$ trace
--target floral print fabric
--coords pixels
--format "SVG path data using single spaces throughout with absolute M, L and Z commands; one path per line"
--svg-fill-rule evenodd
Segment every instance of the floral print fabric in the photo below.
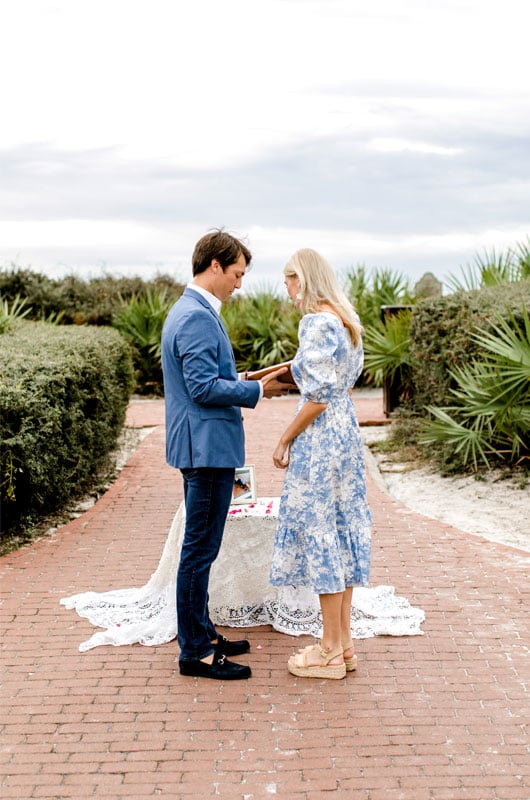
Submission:
M 336 593 L 350 586 L 367 584 L 369 578 L 371 547 L 371 517 L 366 498 L 365 469 L 361 436 L 350 392 L 361 372 L 363 363 L 362 347 L 353 348 L 348 332 L 334 314 L 324 312 L 304 315 L 299 327 L 299 348 L 292 365 L 292 372 L 301 393 L 299 408 L 308 400 L 329 405 L 291 444 L 290 457 L 281 498 L 269 581 L 274 586 L 305 586 L 319 594 Z

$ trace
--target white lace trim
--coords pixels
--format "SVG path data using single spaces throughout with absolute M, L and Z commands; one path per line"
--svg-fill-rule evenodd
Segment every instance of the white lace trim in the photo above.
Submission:
M 248 506 L 237 507 L 237 513 L 229 513 L 221 552 L 212 569 L 210 584 L 210 612 L 214 623 L 220 626 L 247 627 L 270 624 L 280 632 L 292 635 L 310 634 L 317 637 L 321 635 L 321 618 L 318 599 L 310 590 L 294 587 L 273 588 L 268 583 L 270 551 L 274 534 L 278 498 L 266 498 Z M 184 504 L 180 505 L 172 523 L 158 567 L 146 585 L 140 588 L 128 588 L 99 593 L 90 591 L 61 599 L 60 603 L 103 629 L 81 644 L 78 650 L 85 651 L 100 645 L 120 645 L 138 643 L 150 646 L 169 642 L 176 637 L 177 627 L 175 585 L 184 521 Z M 423 610 L 411 606 L 407 599 L 396 595 L 393 586 L 354 588 L 351 621 L 352 638 L 366 638 L 378 635 L 406 636 L 423 634 L 420 627 L 425 618 Z

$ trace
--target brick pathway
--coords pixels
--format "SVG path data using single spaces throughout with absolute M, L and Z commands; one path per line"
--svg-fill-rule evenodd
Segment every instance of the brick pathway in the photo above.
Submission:
M 144 584 L 156 567 L 171 519 L 181 497 L 180 474 L 165 465 L 161 402 L 132 403 L 128 424 L 155 426 L 123 470 L 119 479 L 94 507 L 50 536 L 0 559 L 2 582 L 2 656 L 1 797 L 52 800 L 92 798 L 143 800 L 154 797 L 257 800 L 274 797 L 304 800 L 333 796 L 363 800 L 514 800 L 530 798 L 529 701 L 526 690 L 530 677 L 527 555 L 419 516 L 384 495 L 369 479 L 369 495 L 374 518 L 373 584 L 390 584 L 427 613 L 423 637 L 381 637 L 358 641 L 359 669 L 342 681 L 313 681 L 292 678 L 284 666 L 294 647 L 307 643 L 265 628 L 250 628 L 252 679 L 234 684 L 180 677 L 175 661 L 176 645 L 101 647 L 80 655 L 77 648 L 93 631 L 88 622 L 59 605 L 60 597 L 90 588 L 97 590 Z M 294 399 L 262 402 L 256 410 L 245 411 L 248 463 L 256 463 L 260 495 L 279 494 L 282 474 L 271 467 L 270 454 L 281 427 L 292 414 Z M 361 422 L 382 418 L 380 403 L 361 398 L 356 402 Z

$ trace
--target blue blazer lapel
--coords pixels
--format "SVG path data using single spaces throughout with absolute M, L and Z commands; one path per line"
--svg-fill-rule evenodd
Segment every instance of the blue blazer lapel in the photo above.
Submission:
M 210 312 L 216 320 L 222 333 L 229 345 L 232 352 L 232 347 L 228 333 L 221 317 L 206 299 L 198 292 L 194 291 L 192 287 L 187 287 L 184 292 L 184 295 L 196 301 Z

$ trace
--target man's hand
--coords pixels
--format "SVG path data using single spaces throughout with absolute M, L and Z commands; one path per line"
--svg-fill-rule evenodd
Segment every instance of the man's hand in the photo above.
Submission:
M 282 383 L 277 380 L 278 376 L 287 372 L 288 371 L 287 367 L 283 367 L 273 372 L 260 379 L 263 386 L 263 393 L 264 397 L 269 398 L 281 396 L 285 394 L 289 391 L 289 388 L 295 388 L 290 384 Z

